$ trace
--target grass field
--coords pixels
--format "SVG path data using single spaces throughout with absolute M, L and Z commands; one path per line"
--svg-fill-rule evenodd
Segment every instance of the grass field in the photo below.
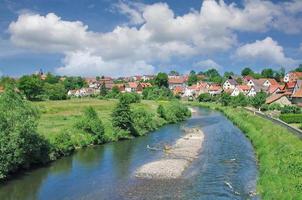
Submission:
M 205 103 L 200 104 L 196 103 L 195 105 L 203 106 L 218 110 L 222 112 L 237 126 L 242 130 L 251 141 L 254 147 L 258 159 L 260 176 L 258 182 L 258 191 L 261 195 L 262 199 L 293 199 L 302 199 L 302 141 L 295 135 L 284 128 L 269 121 L 246 111 L 242 108 L 223 107 L 217 104 Z
M 74 99 L 62 101 L 51 101 L 37 102 L 33 103 L 41 110 L 41 117 L 39 121 L 38 129 L 38 133 L 44 135 L 48 139 L 52 139 L 56 134 L 60 134 L 63 130 L 72 129 L 77 118 L 82 114 L 83 110 L 89 106 L 91 106 L 98 112 L 99 116 L 103 123 L 105 127 L 105 135 L 113 141 L 117 138 L 114 138 L 113 129 L 111 121 L 111 114 L 118 100 L 101 100 L 93 98 L 83 98 L 81 99 Z M 154 101 L 143 101 L 140 103 L 134 104 L 131 106 L 140 107 L 145 107 L 148 111 L 156 113 L 158 103 Z

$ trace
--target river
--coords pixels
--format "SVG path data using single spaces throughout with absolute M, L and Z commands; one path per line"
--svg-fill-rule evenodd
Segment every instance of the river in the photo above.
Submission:
M 77 200 L 106 199 L 110 200 L 121 199 L 206 199 L 224 199 L 258 199 L 257 195 L 251 198 L 250 193 L 255 191 L 258 173 L 256 161 L 252 145 L 242 132 L 220 113 L 198 107 L 191 118 L 180 124 L 166 126 L 143 137 L 99 146 L 81 150 L 71 156 L 63 158 L 44 167 L 32 170 L 22 174 L 0 186 L 0 200 L 32 200 L 36 199 L 47 200 Z M 160 147 L 166 144 L 172 144 L 183 135 L 182 127 L 201 127 L 205 135 L 202 151 L 199 156 L 186 171 L 181 179 L 171 180 L 141 180 L 134 177 L 135 170 L 144 164 L 161 157 L 162 151 L 152 151 L 146 148 L 147 145 L 154 147 Z

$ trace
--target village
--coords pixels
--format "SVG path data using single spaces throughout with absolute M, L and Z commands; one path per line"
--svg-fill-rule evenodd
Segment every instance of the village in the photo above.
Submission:
M 266 103 L 269 104 L 277 103 L 282 106 L 287 105 L 293 105 L 302 106 L 302 72 L 288 72 L 280 82 L 272 78 L 262 78 L 256 79 L 251 76 L 240 76 L 232 75 L 226 78 L 226 80 L 221 84 L 210 82 L 206 80 L 208 78 L 204 75 L 197 75 L 198 79 L 197 83 L 190 85 L 188 83 L 189 75 L 168 75 L 168 82 L 169 88 L 173 93 L 174 95 L 184 99 L 195 100 L 200 94 L 209 94 L 212 96 L 216 96 L 225 93 L 229 94 L 231 96 L 237 96 L 240 94 L 250 97 L 254 97 L 258 92 L 265 92 L 267 95 Z M 88 87 L 68 91 L 68 96 L 81 97 L 99 94 L 102 84 L 109 91 L 114 88 L 118 89 L 121 93 L 129 93 L 129 92 L 141 94 L 145 88 L 152 87 L 152 83 L 155 75 L 138 75 L 130 77 L 124 77 L 116 79 L 108 77 L 85 78 Z

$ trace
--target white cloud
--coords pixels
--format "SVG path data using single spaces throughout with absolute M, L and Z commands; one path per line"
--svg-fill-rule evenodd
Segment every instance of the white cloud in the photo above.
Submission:
M 54 13 L 50 13 L 45 16 L 31 13 L 23 13 L 19 15 L 18 19 L 9 25 L 10 40 L 17 46 L 40 52 L 54 52 L 66 55 L 64 66 L 59 68 L 57 72 L 66 73 L 84 73 L 85 65 L 80 66 L 76 65 L 77 56 L 81 55 L 81 61 L 91 66 L 89 71 L 106 71 L 108 65 L 117 70 L 116 65 L 120 64 L 119 68 L 116 73 L 126 73 L 129 67 L 143 60 L 148 67 L 154 62 L 168 62 L 175 57 L 187 57 L 212 54 L 221 51 L 227 51 L 238 45 L 237 32 L 264 32 L 274 28 L 293 33 L 298 33 L 302 28 L 298 23 L 291 23 L 294 17 L 301 12 L 296 8 L 300 5 L 299 1 L 275 4 L 269 1 L 253 0 L 245 0 L 242 8 L 233 3 L 227 5 L 223 0 L 213 1 L 203 1 L 199 11 L 191 11 L 181 16 L 176 16 L 166 3 L 158 3 L 150 5 L 125 1 L 121 1 L 115 5 L 119 12 L 129 17 L 129 24 L 115 27 L 111 32 L 96 32 L 89 30 L 88 26 L 79 21 L 67 21 L 62 19 Z M 284 57 L 278 59 L 278 63 L 292 60 L 285 57 L 282 48 L 276 51 Z M 137 70 L 141 68 L 133 67 Z M 286 25 L 281 26 L 282 22 Z
M 203 60 L 198 62 L 194 64 L 194 66 L 200 68 L 198 69 L 207 70 L 213 68 L 218 70 L 219 69 L 221 68 L 221 65 L 220 65 L 214 61 L 210 59 L 206 59 L 208 60 Z
M 106 62 L 99 56 L 93 55 L 87 52 L 74 52 L 67 54 L 63 61 L 64 66 L 57 68 L 56 72 L 60 74 L 67 75 L 76 75 L 80 74 L 86 76 L 106 75 L 113 76 L 127 76 L 135 74 L 154 74 L 154 67 L 145 63 L 144 61 L 138 61 L 131 63 L 125 63 L 116 61 L 112 62 Z
M 263 40 L 258 40 L 253 43 L 246 44 L 238 48 L 236 52 L 236 56 L 241 59 L 244 59 L 252 61 L 258 60 L 266 62 L 270 64 L 274 64 L 286 66 L 290 66 L 295 64 L 297 62 L 293 59 L 289 58 L 285 56 L 284 51 L 282 46 L 281 46 L 275 41 L 270 37 L 268 37 Z
M 145 5 L 141 3 L 129 2 L 121 1 L 121 0 L 116 4 L 113 6 L 122 14 L 126 15 L 129 19 L 129 24 L 136 25 L 137 25 L 141 24 L 145 22 L 143 18 L 142 13 L 143 10 Z

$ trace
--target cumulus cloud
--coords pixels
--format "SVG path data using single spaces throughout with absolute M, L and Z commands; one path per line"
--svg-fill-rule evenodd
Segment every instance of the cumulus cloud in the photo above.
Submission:
M 288 23 L 301 12 L 296 8 L 300 5 L 299 1 L 275 4 L 269 1 L 255 0 L 244 0 L 244 6 L 240 7 L 233 3 L 227 5 L 223 0 L 217 1 L 203 1 L 199 11 L 191 11 L 181 16 L 177 16 L 166 3 L 157 3 L 150 5 L 120 1 L 116 6 L 117 10 L 129 18 L 129 24 L 115 27 L 111 32 L 96 32 L 89 30 L 88 26 L 79 21 L 67 21 L 62 19 L 54 13 L 50 13 L 44 16 L 39 14 L 27 13 L 20 14 L 17 20 L 9 24 L 10 39 L 17 46 L 40 52 L 50 52 L 61 53 L 65 55 L 64 65 L 57 70 L 61 73 L 84 73 L 86 67 L 84 64 L 80 66 L 76 64 L 77 58 L 86 63 L 90 70 L 107 72 L 106 66 L 111 66 L 113 70 L 110 73 L 117 69 L 116 73 L 126 73 L 130 65 L 136 70 L 142 69 L 134 66 L 138 63 L 149 67 L 155 62 L 168 62 L 175 57 L 187 57 L 207 55 L 222 51 L 230 50 L 238 45 L 237 32 L 264 32 L 273 28 L 293 33 L 301 31 L 301 25 Z M 285 57 L 281 46 L 282 63 L 291 59 Z M 282 23 L 286 24 L 283 29 Z
M 203 70 L 207 70 L 212 68 L 217 69 L 217 70 L 221 68 L 221 65 L 220 65 L 214 61 L 210 59 L 206 59 L 208 60 L 203 60 L 196 63 L 193 65 L 196 67 Z
M 254 60 L 258 60 L 266 62 L 270 64 L 276 64 L 286 66 L 290 66 L 295 64 L 297 62 L 293 59 L 289 58 L 285 56 L 284 51 L 282 46 L 281 46 L 275 41 L 270 37 L 268 37 L 263 40 L 258 40 L 253 43 L 246 44 L 240 47 L 236 50 L 236 55 L 238 58 L 245 59 L 253 61 Z

